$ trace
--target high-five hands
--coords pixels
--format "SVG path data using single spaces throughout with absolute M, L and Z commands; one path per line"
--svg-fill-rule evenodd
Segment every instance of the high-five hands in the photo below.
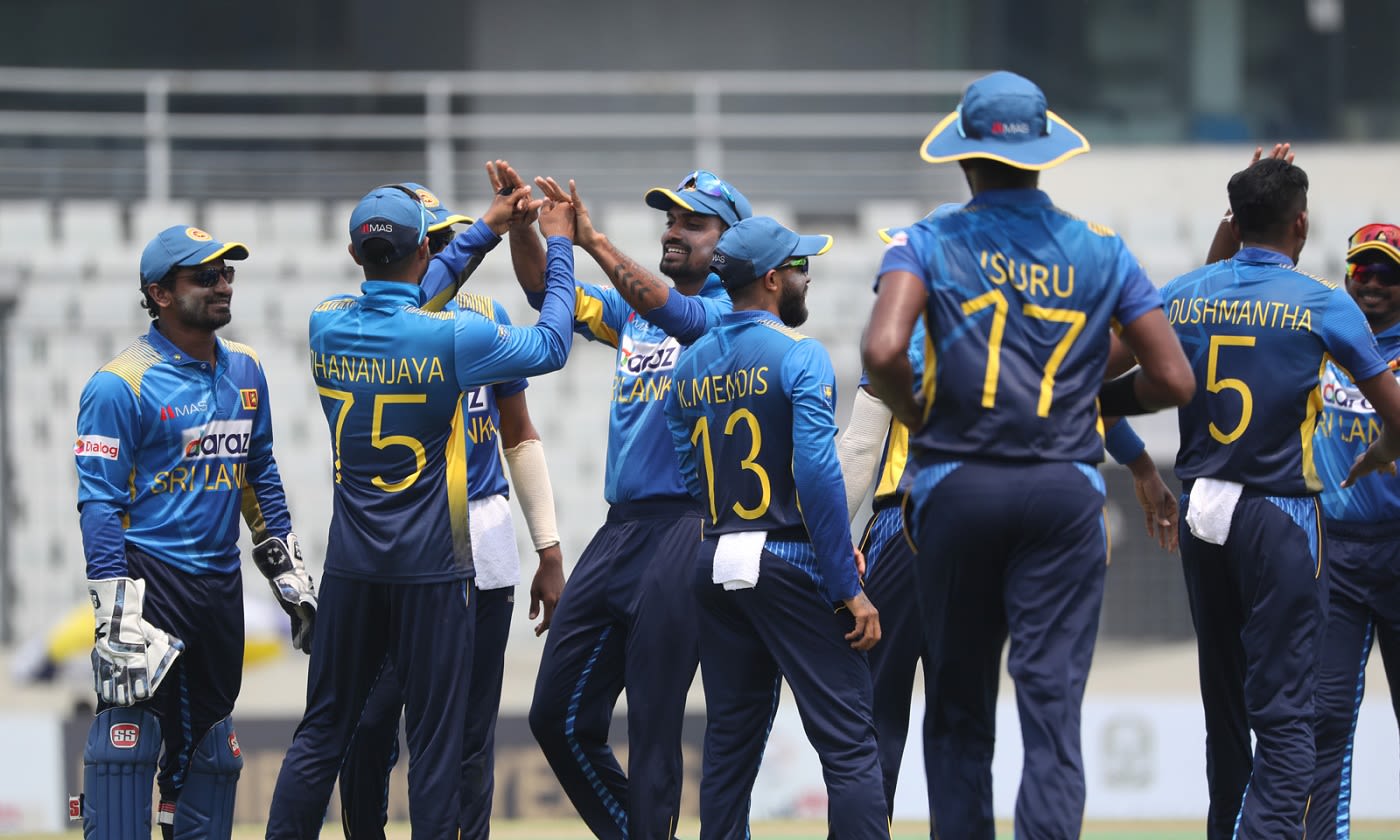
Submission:
M 530 199 L 531 189 L 505 159 L 487 162 L 486 169 L 494 192 L 491 204 L 481 218 L 499 237 L 540 208 L 542 201 Z
M 569 180 L 569 192 L 565 193 L 562 187 L 551 177 L 536 177 L 535 182 L 547 199 L 559 202 L 569 202 L 573 208 L 576 229 L 574 239 L 578 245 L 586 250 L 600 239 L 601 235 L 592 224 L 590 215 L 579 195 L 574 180 Z

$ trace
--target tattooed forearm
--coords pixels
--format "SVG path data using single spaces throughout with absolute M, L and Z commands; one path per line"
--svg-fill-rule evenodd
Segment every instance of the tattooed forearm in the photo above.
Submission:
M 669 285 L 614 248 L 609 243 L 606 248 L 606 262 L 599 260 L 607 272 L 613 284 L 623 297 L 637 312 L 645 314 L 665 303 L 668 298 L 670 290 Z

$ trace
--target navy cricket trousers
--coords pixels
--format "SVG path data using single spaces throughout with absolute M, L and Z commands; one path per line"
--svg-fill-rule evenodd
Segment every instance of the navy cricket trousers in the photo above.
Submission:
M 461 767 L 475 623 L 476 596 L 472 579 L 414 584 L 359 580 L 325 573 L 322 582 L 309 666 L 306 709 L 285 757 L 274 790 L 266 836 L 269 840 L 318 838 L 335 781 L 364 706 L 386 664 L 392 666 L 402 687 L 409 758 L 408 783 L 413 839 L 435 840 L 456 835 L 460 809 Z
M 1200 681 L 1206 728 L 1207 779 L 1210 798 L 1207 828 L 1208 840 L 1273 840 L 1302 837 L 1315 756 L 1313 721 L 1316 676 L 1326 618 L 1327 566 L 1323 559 L 1322 528 L 1316 497 L 1266 497 L 1246 489 L 1238 502 L 1225 545 L 1209 544 L 1194 537 L 1185 522 L 1189 496 L 1181 498 L 1180 543 L 1188 597 L 1197 636 Z M 1250 729 L 1257 743 L 1251 755 Z
M 698 664 L 696 608 L 688 577 L 701 546 L 702 519 L 694 502 L 688 498 L 612 505 L 606 522 L 586 547 L 567 581 L 546 639 L 530 713 L 530 727 L 567 796 L 594 835 L 607 840 L 672 840 L 679 815 L 683 768 L 681 739 L 686 697 Z M 628 774 L 624 774 L 607 740 L 613 709 L 624 686 L 627 692 Z
M 892 817 L 896 788 L 908 732 L 911 700 L 915 674 L 921 659 L 924 665 L 925 697 L 935 697 L 935 686 L 919 611 L 914 578 L 914 554 L 904 534 L 904 517 L 896 499 L 877 500 L 876 509 L 866 527 L 861 546 L 867 565 L 864 587 L 866 594 L 879 611 L 883 639 L 867 654 L 874 689 L 872 710 L 879 752 L 887 814 Z M 923 726 L 925 767 L 930 788 L 933 782 L 929 758 L 932 714 L 926 714 Z
M 922 466 L 915 481 L 913 522 L 918 554 L 915 571 L 927 639 L 937 663 L 937 693 L 927 700 L 935 713 L 931 786 L 937 836 L 973 840 L 994 839 L 991 781 L 996 689 L 1002 646 L 1010 633 L 1009 671 L 1015 685 L 1025 758 L 1015 811 L 1015 836 L 1037 840 L 1069 840 L 1080 836 L 1085 796 L 1080 730 L 1082 700 L 1097 633 L 1107 557 L 1102 478 L 1091 465 L 1059 462 L 1027 463 L 940 461 Z
M 835 840 L 869 840 L 889 837 L 889 824 L 881 789 L 880 765 L 871 710 L 873 690 L 866 655 L 852 649 L 844 636 L 855 626 L 850 615 L 822 597 L 812 576 L 765 549 L 761 555 L 759 580 L 754 588 L 728 591 L 712 582 L 713 544 L 695 565 L 694 583 L 705 631 L 699 640 L 707 719 L 700 790 L 701 840 L 730 840 L 747 837 L 750 798 L 777 705 L 782 678 L 788 680 L 808 739 L 818 754 L 828 795 L 829 837 Z
M 1316 773 L 1307 819 L 1308 838 L 1346 838 L 1350 831 L 1352 756 L 1358 709 L 1364 693 L 1366 668 L 1373 642 L 1379 644 L 1396 719 L 1400 723 L 1400 523 L 1361 524 L 1326 521 L 1326 553 L 1329 583 L 1327 625 L 1315 696 Z
M 514 586 L 476 591 L 475 634 L 462 769 L 460 840 L 481 840 L 488 837 L 494 790 L 494 737 L 501 696 L 505 655 L 514 603 Z M 344 835 L 357 840 L 384 840 L 387 818 L 389 777 L 399 755 L 399 721 L 403 705 L 401 688 L 391 666 L 386 666 L 364 707 L 338 778 Z

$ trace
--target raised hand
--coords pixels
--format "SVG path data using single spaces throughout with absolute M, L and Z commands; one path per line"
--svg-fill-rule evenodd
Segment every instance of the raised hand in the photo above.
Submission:
M 536 183 L 546 196 L 558 201 L 566 201 L 572 204 L 575 218 L 575 243 L 586 249 L 598 241 L 601 236 L 591 222 L 591 217 L 578 193 L 574 179 L 569 181 L 569 192 L 565 193 L 562 187 L 552 177 L 540 178 L 536 177 Z
M 575 236 L 575 211 L 571 202 L 566 197 L 562 201 L 546 196 L 539 211 L 539 226 L 542 234 L 547 238 L 553 236 L 561 236 L 566 237 L 573 241 Z
M 528 186 L 525 181 L 507 161 L 503 160 L 487 161 L 486 168 L 493 190 L 499 195 L 507 195 L 523 186 Z M 510 225 L 511 229 L 527 228 L 537 220 L 541 200 L 530 200 L 517 203 L 512 214 Z
M 509 230 L 517 216 L 521 217 L 538 209 L 539 203 L 530 200 L 531 187 L 524 182 L 506 160 L 497 160 L 486 163 L 487 172 L 493 188 L 493 196 L 491 204 L 481 218 L 498 236 Z

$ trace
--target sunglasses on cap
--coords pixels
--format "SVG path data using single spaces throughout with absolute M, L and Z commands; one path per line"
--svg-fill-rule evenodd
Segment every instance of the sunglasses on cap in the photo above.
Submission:
M 794 269 L 805 275 L 810 273 L 810 263 L 807 257 L 789 259 L 776 267 L 780 269 L 787 268 Z
M 1348 250 L 1365 243 L 1378 241 L 1388 243 L 1400 250 L 1400 228 L 1395 225 L 1383 223 L 1373 223 L 1363 226 L 1355 231 L 1348 240 Z
M 222 278 L 232 285 L 235 277 L 235 267 L 230 266 L 212 267 L 198 270 L 186 276 L 194 284 L 204 288 L 214 288 Z
M 678 191 L 693 190 L 714 197 L 722 198 L 732 204 L 736 201 L 733 192 L 729 185 L 712 172 L 705 170 L 695 170 L 684 178 L 677 187 Z

